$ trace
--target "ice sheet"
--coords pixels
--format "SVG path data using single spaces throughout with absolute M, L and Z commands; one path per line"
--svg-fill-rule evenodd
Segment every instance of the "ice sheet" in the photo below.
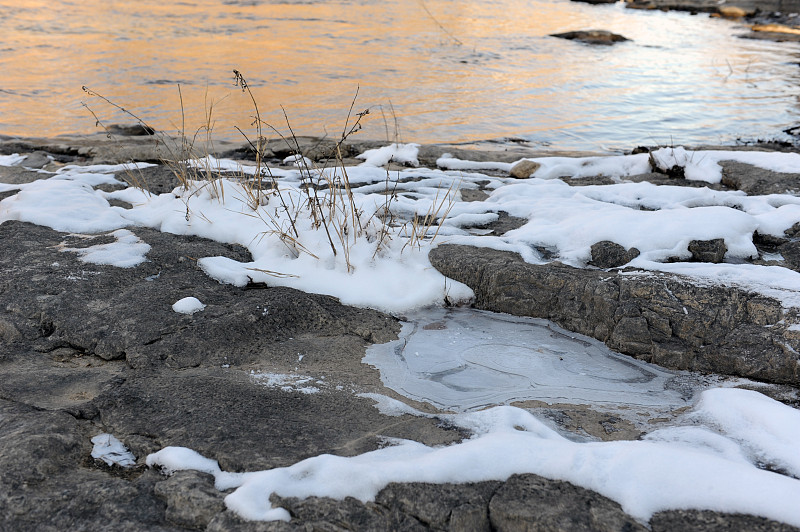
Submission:
M 461 412 L 526 400 L 602 406 L 608 409 L 626 409 L 631 416 L 638 409 L 651 414 L 656 411 L 667 411 L 690 405 L 695 391 L 701 388 L 701 377 L 685 372 L 671 371 L 612 351 L 599 341 L 567 331 L 548 321 L 468 309 L 430 309 L 409 315 L 398 340 L 369 347 L 363 361 L 379 369 L 383 384 L 406 397 L 431 404 L 441 409 Z

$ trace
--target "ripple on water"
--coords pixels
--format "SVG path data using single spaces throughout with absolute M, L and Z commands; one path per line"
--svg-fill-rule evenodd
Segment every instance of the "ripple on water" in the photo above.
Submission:
M 283 105 L 297 135 L 320 135 L 341 129 L 356 87 L 360 87 L 358 109 L 391 105 L 403 138 L 417 142 L 472 142 L 511 136 L 564 149 L 622 151 L 638 145 L 731 143 L 759 138 L 793 139 L 781 131 L 797 125 L 800 115 L 796 94 L 798 79 L 796 43 L 775 43 L 737 38 L 747 28 L 706 16 L 624 9 L 623 3 L 599 6 L 561 0 L 501 0 L 489 2 L 443 2 L 430 6 L 435 21 L 418 4 L 391 0 L 332 0 L 324 2 L 298 2 L 197 0 L 174 3 L 145 0 L 134 2 L 61 2 L 0 0 L 0 31 L 6 51 L 0 53 L 0 84 L 7 92 L 0 93 L 0 133 L 33 136 L 97 132 L 94 121 L 82 104 L 81 85 L 89 86 L 138 115 L 156 128 L 171 131 L 178 120 L 192 130 L 206 123 L 209 102 L 214 102 L 215 137 L 240 142 L 238 128 L 251 132 L 252 100 L 232 87 L 230 70 L 237 67 L 247 78 L 264 120 L 277 126 L 284 124 Z M 630 37 L 631 41 L 612 47 L 595 47 L 551 37 L 553 33 L 598 27 Z M 385 123 L 377 112 L 362 122 L 364 138 L 387 138 Z M 88 101 L 106 122 L 129 120 L 95 101 Z M 148 80 L 188 80 L 179 97 L 173 86 L 147 82 Z M 47 91 L 32 98 L 16 94 L 29 86 Z

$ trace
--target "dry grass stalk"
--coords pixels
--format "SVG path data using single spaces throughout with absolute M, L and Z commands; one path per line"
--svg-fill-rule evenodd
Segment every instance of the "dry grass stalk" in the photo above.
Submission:
M 402 227 L 408 238 L 403 250 L 407 247 L 420 249 L 426 238 L 431 242 L 437 238 L 443 222 L 447 217 L 454 206 L 456 194 L 461 184 L 453 181 L 440 200 L 439 190 L 434 198 L 428 210 L 422 217 L 415 213 L 411 221 L 407 223 Z M 436 229 L 433 235 L 429 236 L 428 235 L 435 224 Z
M 309 216 L 312 229 L 323 230 L 334 257 L 341 255 L 349 273 L 355 269 L 351 261 L 351 248 L 362 238 L 375 245 L 374 258 L 379 256 L 396 234 L 409 238 L 401 250 L 421 247 L 424 241 L 432 241 L 438 235 L 441 224 L 453 207 L 458 186 L 453 182 L 442 197 L 437 193 L 427 213 L 421 216 L 415 213 L 410 221 L 400 225 L 392 206 L 397 198 L 397 180 L 393 182 L 388 170 L 385 183 L 385 202 L 366 219 L 351 186 L 344 159 L 342 147 L 349 137 L 361 130 L 363 118 L 370 113 L 369 109 L 354 114 L 359 89 L 354 95 L 341 134 L 321 168 L 304 156 L 285 109 L 281 108 L 289 131 L 288 138 L 262 119 L 258 105 L 247 81 L 239 70 L 234 70 L 234 84 L 248 95 L 254 111 L 253 122 L 256 138 L 252 139 L 239 128 L 235 127 L 246 140 L 255 155 L 255 168 L 252 177 L 242 171 L 232 176 L 222 177 L 229 172 L 214 166 L 212 133 L 215 125 L 213 115 L 214 101 L 209 103 L 207 92 L 205 122 L 191 136 L 187 135 L 182 93 L 178 86 L 181 105 L 181 121 L 178 141 L 161 132 L 156 134 L 157 145 L 163 146 L 169 155 L 162 162 L 170 168 L 184 189 L 191 192 L 183 197 L 186 208 L 186 220 L 190 221 L 189 198 L 205 190 L 210 190 L 209 195 L 225 203 L 224 178 L 238 181 L 245 196 L 242 200 L 251 210 L 244 215 L 259 219 L 267 228 L 259 237 L 277 237 L 295 259 L 304 253 L 319 261 L 319 255 L 302 244 L 298 223 L 301 216 Z M 265 162 L 268 141 L 263 134 L 264 126 L 276 133 L 290 148 L 301 176 L 301 185 L 298 189 L 282 187 Z M 84 93 L 100 99 L 136 120 L 142 126 L 156 132 L 138 116 L 87 87 L 83 87 Z M 253 267 L 252 270 L 278 277 L 293 277 L 293 275 Z M 132 175 L 128 184 L 146 190 L 146 183 Z M 204 153 L 198 153 L 195 147 L 200 136 L 205 136 Z M 88 105 L 84 105 L 111 137 L 110 132 Z M 391 111 L 394 117 L 395 139 L 400 138 L 393 105 Z M 278 204 L 268 208 L 271 198 L 278 199 Z M 209 223 L 213 222 L 200 213 L 199 217 Z

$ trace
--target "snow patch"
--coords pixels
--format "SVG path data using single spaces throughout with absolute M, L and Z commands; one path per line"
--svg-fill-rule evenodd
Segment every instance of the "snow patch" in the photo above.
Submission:
M 109 466 L 117 465 L 121 467 L 132 467 L 136 465 L 136 458 L 127 448 L 123 443 L 111 434 L 104 433 L 94 437 L 90 440 L 94 445 L 91 455 L 93 458 L 102 460 Z
M 102 244 L 81 248 L 66 247 L 66 243 L 62 242 L 59 248 L 61 252 L 73 252 L 78 254 L 81 261 L 94 264 L 109 265 L 124 268 L 134 267 L 146 261 L 145 255 L 151 250 L 150 246 L 142 241 L 133 232 L 123 229 L 109 233 L 116 238 L 116 243 Z
M 400 144 L 396 143 L 380 148 L 367 150 L 363 153 L 355 157 L 364 160 L 363 166 L 371 166 L 380 167 L 392 162 L 414 166 L 419 166 L 418 153 L 420 145 L 412 143 L 408 144 Z
M 189 314 L 190 315 L 203 310 L 207 306 L 198 299 L 190 296 L 181 299 L 172 305 L 172 309 L 177 313 Z
M 252 381 L 257 384 L 273 388 L 278 388 L 286 392 L 296 391 L 305 394 L 315 394 L 321 391 L 319 386 L 323 384 L 323 381 L 304 375 L 272 373 L 256 373 L 251 371 L 250 376 Z M 302 360 L 302 355 L 299 360 Z
M 27 155 L 12 154 L 10 155 L 0 155 L 0 166 L 17 166 L 21 164 L 27 157 Z

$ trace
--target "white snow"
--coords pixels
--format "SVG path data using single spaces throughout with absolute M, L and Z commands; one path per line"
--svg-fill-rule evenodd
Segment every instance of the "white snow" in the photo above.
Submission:
M 111 434 L 104 433 L 93 437 L 90 441 L 94 444 L 91 456 L 96 459 L 100 459 L 110 466 L 115 465 L 123 467 L 131 467 L 136 465 L 136 458 L 127 448 L 124 444 Z
M 162 466 L 169 470 L 198 469 L 215 475 L 218 489 L 237 488 L 225 498 L 226 506 L 248 520 L 289 520 L 287 511 L 270 506 L 270 494 L 294 497 L 325 496 L 341 499 L 350 496 L 369 502 L 389 482 L 475 482 L 487 480 L 503 480 L 516 473 L 533 473 L 554 479 L 565 480 L 600 493 L 620 503 L 627 513 L 645 522 L 656 512 L 671 509 L 703 509 L 758 515 L 800 527 L 800 512 L 797 508 L 800 486 L 798 479 L 759 469 L 747 449 L 759 449 L 760 458 L 770 460 L 783 456 L 788 447 L 764 445 L 764 431 L 781 443 L 800 444 L 798 411 L 753 392 L 737 389 L 717 389 L 704 392 L 700 403 L 689 415 L 708 424 L 658 431 L 643 441 L 598 442 L 578 443 L 566 439 L 522 409 L 504 406 L 476 412 L 441 417 L 475 434 L 464 442 L 444 447 L 430 447 L 409 440 L 394 440 L 389 447 L 352 457 L 320 455 L 283 468 L 243 474 L 235 478 L 219 469 L 217 464 L 183 448 L 166 448 L 147 457 L 147 464 Z M 728 423 L 747 415 L 750 410 L 762 412 L 743 426 Z
M 682 147 L 665 147 L 652 152 L 653 160 L 664 170 L 676 165 L 684 167 L 686 179 L 718 184 L 722 178 L 720 161 L 736 161 L 746 163 L 777 172 L 797 172 L 800 165 L 800 154 L 750 151 L 737 151 L 715 150 L 693 151 L 687 150 Z M 634 155 L 620 156 L 574 157 L 546 157 L 529 159 L 542 165 L 535 173 L 535 177 L 548 179 L 566 176 L 577 178 L 601 175 L 618 178 L 651 172 L 650 154 L 643 153 Z M 494 170 L 509 171 L 515 163 L 482 162 L 461 160 L 446 154 L 437 160 L 438 167 L 454 170 Z
M 205 309 L 206 305 L 202 303 L 198 298 L 189 296 L 179 300 L 172 305 L 172 309 L 177 313 L 189 314 L 190 315 Z
M 120 209 L 111 207 L 106 199 L 90 185 L 79 181 L 52 179 L 40 180 L 20 186 L 20 192 L 0 202 L 0 223 L 7 220 L 17 220 L 46 226 L 61 232 L 84 233 L 111 231 L 130 225 L 130 221 L 123 217 Z
M 508 163 L 484 161 L 472 161 L 462 160 L 454 157 L 447 152 L 437 159 L 437 167 L 451 170 L 492 170 L 509 171 L 513 167 L 513 163 Z
M 795 477 L 800 479 L 800 453 L 797 448 L 800 443 L 800 410 L 789 408 L 757 392 L 749 390 L 739 390 L 735 393 L 715 388 L 704 393 L 692 417 L 699 422 L 707 424 L 726 434 L 733 440 L 737 441 L 751 459 L 780 469 Z
M 50 178 L 7 188 L 20 191 L 0 202 L 0 221 L 21 220 L 72 233 L 101 233 L 139 225 L 247 246 L 254 260 L 247 264 L 220 257 L 200 257 L 197 264 L 216 280 L 241 286 L 254 281 L 336 296 L 345 303 L 400 313 L 441 302 L 446 292 L 453 300 L 468 300 L 473 293 L 465 286 L 447 280 L 429 265 L 426 252 L 434 235 L 434 243 L 451 242 L 515 251 L 529 262 L 546 262 L 538 250 L 547 248 L 558 261 L 584 268 L 590 258 L 590 245 L 605 239 L 642 252 L 629 266 L 689 276 L 706 283 L 734 284 L 781 300 L 786 307 L 800 306 L 800 273 L 776 266 L 667 262 L 688 259 L 690 241 L 722 238 L 727 248 L 726 260 L 735 262 L 756 257 L 753 232 L 778 236 L 800 221 L 800 198 L 790 194 L 756 196 L 698 188 L 623 182 L 630 175 L 650 171 L 649 155 L 574 158 L 562 157 L 534 158 L 541 166 L 532 179 L 518 180 L 464 171 L 483 168 L 507 171 L 513 163 L 471 162 L 442 156 L 438 165 L 461 170 L 411 169 L 390 172 L 375 166 L 388 158 L 413 163 L 419 146 L 394 144 L 362 154 L 366 164 L 346 169 L 352 197 L 342 188 L 328 189 L 329 184 L 340 185 L 344 178 L 341 168 L 314 168 L 308 176 L 302 170 L 260 169 L 279 183 L 279 193 L 271 191 L 256 199 L 238 179 L 195 182 L 156 197 L 131 187 L 107 193 L 93 188 L 100 183 L 118 183 L 113 172 L 135 172 L 145 164 L 80 166 L 66 165 Z M 709 182 L 719 181 L 719 160 L 737 160 L 776 171 L 800 171 L 800 157 L 796 154 L 725 151 L 691 151 L 680 148 L 662 148 L 651 155 L 664 164 L 685 164 L 688 177 Z M 472 228 L 494 221 L 501 211 L 528 221 L 525 225 L 502 236 L 482 236 L 488 231 Z M 199 167 L 225 171 L 236 177 L 256 174 L 256 167 L 210 157 L 190 162 Z M 621 182 L 604 186 L 570 186 L 556 177 L 579 177 L 599 174 L 611 176 Z M 309 208 L 308 181 L 318 186 L 318 198 L 328 209 L 325 225 Z M 475 189 L 481 184 L 491 195 L 484 201 L 462 202 L 459 190 Z M 409 242 L 414 222 L 431 213 L 446 220 L 416 228 L 415 245 Z M 131 210 L 109 205 L 112 198 L 132 204 Z M 20 162 L 22 156 L 5 156 L 4 163 Z
M 323 382 L 310 376 L 295 374 L 287 374 L 264 372 L 266 373 L 258 373 L 251 371 L 250 378 L 257 384 L 273 388 L 277 388 L 287 392 L 297 391 L 304 394 L 315 394 L 321 391 L 319 385 L 323 384 Z M 298 362 L 302 361 L 302 355 L 300 355 Z
M 412 166 L 418 166 L 419 162 L 417 158 L 418 154 L 419 144 L 401 144 L 395 143 L 388 146 L 368 150 L 356 157 L 360 159 L 365 159 L 363 165 L 380 167 L 387 164 L 391 161 L 396 163 L 405 164 L 409 164 Z
M 62 245 L 59 249 L 63 252 L 73 252 L 78 254 L 81 261 L 88 263 L 110 265 L 125 268 L 137 266 L 146 260 L 145 255 L 152 248 L 127 229 L 120 229 L 111 233 L 116 239 L 116 243 L 102 244 L 81 248 L 66 247 L 66 243 L 62 241 Z M 85 238 L 88 235 L 79 235 Z
M 12 154 L 10 155 L 0 155 L 0 166 L 16 166 L 23 162 L 27 157 L 27 155 Z

